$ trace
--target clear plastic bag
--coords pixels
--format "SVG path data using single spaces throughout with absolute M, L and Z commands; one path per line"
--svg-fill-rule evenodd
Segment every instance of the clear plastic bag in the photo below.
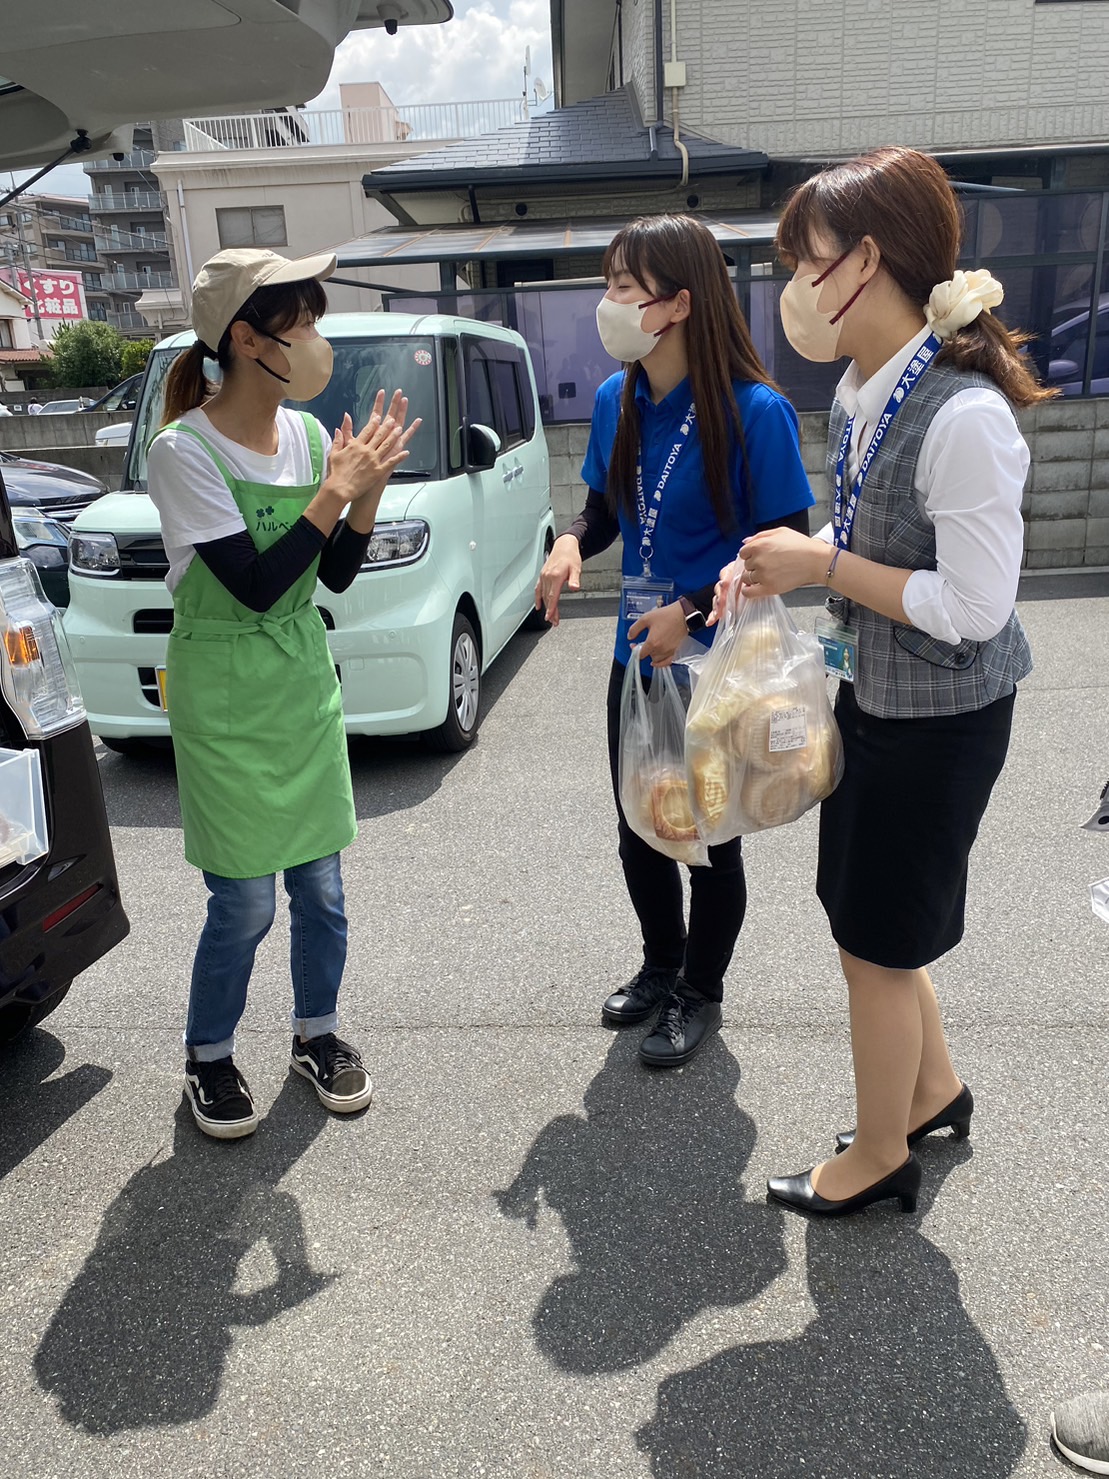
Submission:
M 799 633 L 780 597 L 744 598 L 736 578 L 715 640 L 703 664 L 687 717 L 686 754 L 691 808 L 705 843 L 715 846 L 732 838 L 792 822 L 835 790 L 843 774 L 842 743 L 829 701 L 821 647 L 817 638 Z
M 689 866 L 707 866 L 709 856 L 692 814 L 686 776 L 685 753 L 686 708 L 672 668 L 654 668 L 649 691 L 644 688 L 638 648 L 633 648 L 625 673 L 621 702 L 618 783 L 622 808 L 631 830 L 659 852 Z

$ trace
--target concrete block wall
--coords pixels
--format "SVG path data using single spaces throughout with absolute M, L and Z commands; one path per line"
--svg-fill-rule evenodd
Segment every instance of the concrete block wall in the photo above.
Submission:
M 1109 398 L 1055 401 L 1022 413 L 1020 421 L 1031 452 L 1031 468 L 1023 504 L 1026 532 L 1024 565 L 1028 570 L 1071 569 L 1109 566 Z M 586 492 L 579 476 L 590 430 L 585 424 L 567 424 L 546 428 L 551 458 L 552 501 L 557 531 L 564 530 L 582 506 Z M 830 519 L 830 491 L 825 471 L 828 418 L 826 413 L 804 413 L 800 416 L 802 458 L 816 502 L 810 521 L 814 533 Z M 620 543 L 584 566 L 583 591 L 608 594 L 619 588 Z
M 87 412 L 44 416 L 15 416 L 0 419 L 0 448 L 20 456 L 59 464 L 97 477 L 111 490 L 117 489 L 121 483 L 125 451 L 124 447 L 96 447 L 95 433 L 103 427 L 132 421 L 132 413 Z

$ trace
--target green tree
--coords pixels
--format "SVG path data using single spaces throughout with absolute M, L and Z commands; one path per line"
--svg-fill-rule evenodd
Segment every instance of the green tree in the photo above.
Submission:
M 126 378 L 142 371 L 145 366 L 148 357 L 154 346 L 154 341 L 150 339 L 126 341 L 123 346 L 121 360 L 121 378 Z
M 84 321 L 74 324 L 62 324 L 50 342 L 53 353 L 53 376 L 55 385 L 72 387 L 113 386 L 122 378 L 121 366 L 123 349 L 126 342 L 117 329 L 103 322 Z

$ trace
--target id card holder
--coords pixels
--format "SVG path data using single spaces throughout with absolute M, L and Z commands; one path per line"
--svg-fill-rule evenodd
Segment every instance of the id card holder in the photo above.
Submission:
M 675 588 L 673 582 L 649 577 L 633 577 L 625 576 L 622 581 L 620 614 L 623 621 L 633 623 L 648 612 L 665 606 L 673 600 Z
M 857 668 L 858 636 L 854 630 L 830 616 L 821 616 L 816 621 L 814 630 L 823 650 L 825 671 L 828 675 L 853 683 Z

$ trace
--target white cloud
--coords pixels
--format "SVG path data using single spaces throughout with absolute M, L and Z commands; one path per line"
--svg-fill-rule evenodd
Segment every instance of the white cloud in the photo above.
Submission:
M 523 93 L 523 72 L 526 47 L 531 47 L 532 87 L 537 77 L 551 87 L 551 50 L 548 0 L 455 0 L 455 17 L 444 25 L 402 27 L 394 38 L 377 29 L 352 33 L 340 44 L 326 89 L 317 100 L 320 108 L 338 107 L 338 83 L 380 82 L 394 102 L 402 104 L 432 103 L 518 97 Z

